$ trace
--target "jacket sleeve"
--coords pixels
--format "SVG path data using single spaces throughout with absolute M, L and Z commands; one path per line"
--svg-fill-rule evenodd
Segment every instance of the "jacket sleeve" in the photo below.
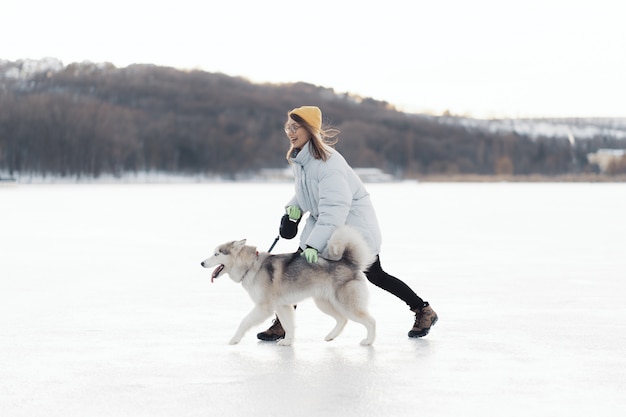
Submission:
M 287 202 L 288 203 L 284 206 L 285 210 L 290 206 L 296 206 L 303 210 L 301 206 L 298 201 L 297 197 L 295 195 Z
M 333 169 L 321 173 L 319 179 L 319 214 L 315 226 L 307 238 L 306 245 L 315 248 L 322 253 L 326 248 L 328 240 L 336 228 L 345 224 L 351 208 L 352 200 L 352 196 L 346 175 L 342 170 Z

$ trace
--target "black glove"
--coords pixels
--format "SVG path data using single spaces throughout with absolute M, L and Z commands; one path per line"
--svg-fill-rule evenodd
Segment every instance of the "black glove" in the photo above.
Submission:
M 279 230 L 280 236 L 286 239 L 292 239 L 297 235 L 298 231 L 298 226 L 301 219 L 295 220 L 291 220 L 288 214 L 285 214 L 281 219 L 280 227 Z

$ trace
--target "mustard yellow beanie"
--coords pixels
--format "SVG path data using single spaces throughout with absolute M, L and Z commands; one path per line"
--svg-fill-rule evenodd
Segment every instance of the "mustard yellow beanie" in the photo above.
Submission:
M 322 113 L 320 109 L 316 106 L 302 106 L 294 109 L 289 112 L 289 116 L 294 114 L 299 116 L 307 122 L 316 133 L 320 133 L 322 122 Z

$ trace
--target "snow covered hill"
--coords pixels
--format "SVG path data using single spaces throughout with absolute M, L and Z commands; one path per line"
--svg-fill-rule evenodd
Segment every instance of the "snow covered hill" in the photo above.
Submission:
M 567 138 L 573 143 L 574 141 L 600 137 L 608 139 L 626 139 L 626 118 L 582 118 L 500 119 L 477 119 L 453 116 L 414 115 L 418 117 L 425 118 L 449 126 L 461 126 L 468 129 L 487 131 L 493 133 L 513 133 L 533 138 L 544 137 Z M 6 84 L 17 81 L 22 88 L 28 85 L 29 79 L 38 74 L 45 73 L 49 74 L 63 70 L 66 66 L 59 60 L 55 58 L 44 58 L 39 60 L 31 59 L 25 59 L 12 62 L 0 59 L 0 91 L 6 89 Z M 91 70 L 112 67 L 109 63 L 98 64 L 86 61 L 75 65 Z
M 542 137 L 565 137 L 572 141 L 582 139 L 590 139 L 596 137 L 602 137 L 614 139 L 626 139 L 626 118 L 559 118 L 521 119 L 493 119 L 489 120 L 458 117 L 438 117 L 440 123 L 451 125 L 461 125 L 467 128 L 484 130 L 496 133 L 509 132 L 533 138 Z

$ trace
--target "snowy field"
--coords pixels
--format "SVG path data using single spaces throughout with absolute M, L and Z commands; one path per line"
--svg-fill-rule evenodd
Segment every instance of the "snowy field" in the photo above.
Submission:
M 244 238 L 265 252 L 276 237 L 282 211 L 292 192 L 292 184 L 203 183 L 199 184 L 0 185 L 0 415 L 8 417 L 59 417 L 318 416 L 623 416 L 626 411 L 626 184 L 369 184 L 383 232 L 382 267 L 405 281 L 433 306 L 441 318 L 428 337 L 417 341 L 406 337 L 414 318 L 402 301 L 370 285 L 371 310 L 378 324 L 378 338 L 372 348 L 358 346 L 365 329 L 352 322 L 333 343 L 322 339 L 335 323 L 308 301 L 298 306 L 296 344 L 290 348 L 257 341 L 255 335 L 270 323 L 255 328 L 236 347 L 226 344 L 252 304 L 244 290 L 225 276 L 210 284 L 210 271 L 199 266 L 218 243 Z M 296 241 L 280 240 L 273 253 L 295 251 Z

